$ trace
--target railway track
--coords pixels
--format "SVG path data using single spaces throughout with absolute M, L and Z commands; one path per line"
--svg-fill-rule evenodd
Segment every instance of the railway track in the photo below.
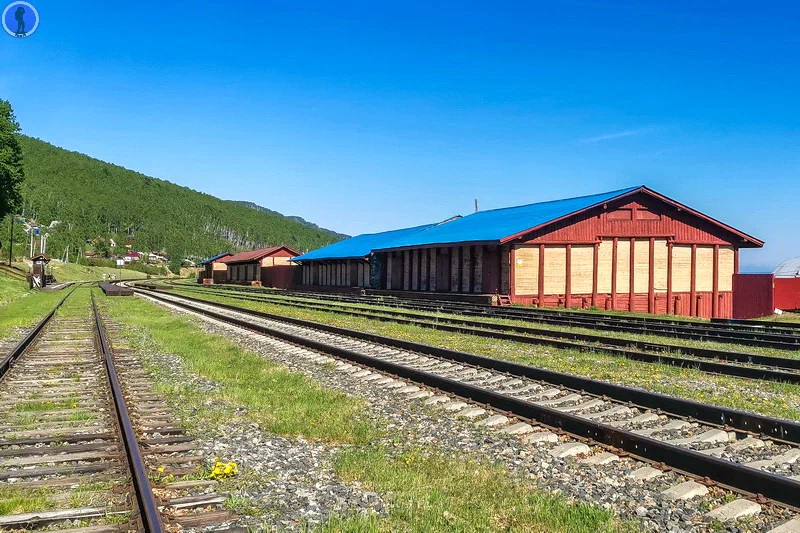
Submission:
M 576 311 L 561 311 L 553 309 L 504 307 L 408 298 L 385 297 L 372 295 L 361 296 L 299 291 L 283 291 L 232 285 L 218 285 L 221 290 L 264 293 L 268 292 L 294 297 L 310 297 L 350 303 L 362 303 L 422 311 L 439 312 L 469 316 L 509 319 L 566 327 L 572 327 L 624 333 L 645 334 L 692 340 L 720 342 L 785 350 L 800 350 L 800 330 L 791 327 L 770 325 L 755 325 L 751 323 L 721 322 L 704 323 L 683 320 L 606 315 Z
M 674 494 L 701 494 L 707 484 L 720 484 L 758 502 L 772 501 L 795 508 L 800 507 L 800 423 L 776 419 L 538 368 L 430 346 L 209 302 L 201 303 L 182 296 L 135 289 L 153 300 L 272 337 L 275 341 L 295 344 L 295 352 L 325 359 L 333 356 L 341 360 L 337 367 L 386 387 L 399 386 L 401 391 L 416 392 L 420 388 L 397 381 L 398 377 L 441 391 L 431 401 L 449 402 L 442 392 L 452 394 L 522 420 L 530 429 L 530 438 L 549 439 L 559 430 L 578 440 L 604 449 L 594 458 L 600 464 L 629 457 L 650 463 L 636 471 L 644 478 L 660 476 L 663 470 L 673 469 L 694 479 L 675 489 Z M 590 449 L 575 442 L 558 446 L 558 454 L 585 453 Z M 455 407 L 470 409 L 465 403 Z
M 180 287 L 185 291 L 201 294 L 221 295 L 227 298 L 273 304 L 392 322 L 529 344 L 584 351 L 597 351 L 642 362 L 667 364 L 673 366 L 693 368 L 707 372 L 751 379 L 792 383 L 800 383 L 800 359 L 660 343 L 622 339 L 599 335 L 576 333 L 523 326 L 500 324 L 472 319 L 462 319 L 438 316 L 428 317 L 412 312 L 370 308 L 353 304 L 343 304 L 332 302 L 319 302 L 302 299 L 291 300 L 266 294 L 233 294 L 229 292 L 191 287 Z
M 113 339 L 119 335 L 118 327 L 104 322 L 92 296 L 82 293 L 83 300 L 75 301 L 69 317 L 56 310 L 76 293 L 73 289 L 46 318 L 4 358 L 0 386 L 0 499 L 23 505 L 24 511 L 0 516 L 0 531 L 62 529 L 84 533 L 131 531 L 159 532 L 181 529 L 227 529 L 236 517 L 222 507 L 227 495 L 214 492 L 216 482 L 202 477 L 203 459 L 191 441 L 173 421 L 163 400 L 151 390 L 149 380 L 138 361 L 126 349 L 113 350 Z

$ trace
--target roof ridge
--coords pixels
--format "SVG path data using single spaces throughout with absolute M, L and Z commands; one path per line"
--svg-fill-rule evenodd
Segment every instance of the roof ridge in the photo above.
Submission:
M 530 203 L 512 206 L 483 210 L 465 215 L 466 217 L 481 213 L 486 213 L 520 208 L 559 202 L 563 202 L 580 199 L 617 193 L 620 195 L 640 189 L 647 188 L 643 185 L 630 187 L 609 191 L 585 195 L 567 198 L 563 198 Z

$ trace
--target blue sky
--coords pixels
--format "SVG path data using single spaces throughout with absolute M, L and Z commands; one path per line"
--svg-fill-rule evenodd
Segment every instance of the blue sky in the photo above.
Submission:
M 26 134 L 223 198 L 248 200 L 350 234 L 416 225 L 470 212 L 475 198 L 484 209 L 585 194 L 644 184 L 768 242 L 764 250 L 743 252 L 742 265 L 768 267 L 800 252 L 800 11 L 796 2 L 577 1 L 500 3 L 174 2 L 33 1 L 43 19 L 35 35 L 23 40 L 0 34 L 0 98 L 10 99 Z

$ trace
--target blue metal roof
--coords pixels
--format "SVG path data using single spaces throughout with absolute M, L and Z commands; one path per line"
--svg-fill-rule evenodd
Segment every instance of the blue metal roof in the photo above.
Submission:
M 219 254 L 213 257 L 211 257 L 205 260 L 198 264 L 204 265 L 231 254 L 227 253 L 225 253 Z
M 414 235 L 435 226 L 435 224 L 429 224 L 414 227 L 371 234 L 362 234 L 307 253 L 293 258 L 292 261 L 345 259 L 354 258 L 363 258 L 369 255 L 373 249 L 390 247 L 396 240 Z
M 499 241 L 561 218 L 636 190 L 642 188 L 638 186 L 592 195 L 477 212 L 421 232 L 415 232 L 390 242 L 383 242 L 372 250 L 388 249 L 466 242 L 484 242 Z

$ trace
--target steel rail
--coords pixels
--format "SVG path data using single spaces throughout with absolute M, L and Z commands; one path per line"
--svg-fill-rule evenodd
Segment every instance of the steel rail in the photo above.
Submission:
M 142 523 L 146 533 L 163 533 L 165 530 L 161 520 L 159 509 L 152 490 L 144 463 L 133 427 L 113 360 L 111 351 L 93 293 L 91 297 L 96 329 L 103 355 L 116 412 L 133 482 L 141 517 Z
M 775 439 L 800 444 L 800 422 L 775 418 L 724 407 L 720 407 L 627 386 L 504 360 L 353 330 L 316 322 L 288 317 L 195 298 L 183 295 L 171 296 L 244 314 L 292 324 L 434 356 L 547 382 L 598 396 L 604 396 L 622 402 L 630 402 L 646 408 L 667 412 L 680 416 L 756 434 L 763 434 Z M 201 313 L 213 313 L 210 311 L 166 298 L 151 290 L 135 289 L 158 300 L 186 307 Z M 215 313 L 224 320 L 230 317 Z
M 37 337 L 52 318 L 60 307 L 66 300 L 77 288 L 74 287 L 65 295 L 45 317 L 40 320 L 37 324 L 24 338 L 19 341 L 9 353 L 5 355 L 0 363 L 0 379 L 6 374 L 13 364 L 24 352 L 27 348 Z
M 523 400 L 420 370 L 372 357 L 269 327 L 201 308 L 155 294 L 151 291 L 137 290 L 149 297 L 239 326 L 406 378 L 527 418 L 532 419 L 580 437 L 613 447 L 633 455 L 703 478 L 708 478 L 745 493 L 761 495 L 790 506 L 800 507 L 800 481 L 777 475 L 664 442 Z M 508 362 L 498 368 L 483 364 L 487 358 L 448 350 L 434 349 L 437 354 L 451 352 L 451 359 L 503 371 L 526 366 Z M 403 341 L 389 344 L 420 352 L 428 353 L 432 347 Z M 291 323 L 342 333 L 342 328 L 318 328 L 318 324 L 292 319 Z M 207 305 L 228 308 L 225 304 L 207 303 Z M 246 315 L 252 311 L 233 309 Z M 510 372 L 517 375 L 526 375 L 519 372 Z M 653 394 L 636 391 L 640 394 Z
M 698 340 L 706 340 L 790 350 L 800 350 L 800 337 L 793 329 L 786 329 L 782 332 L 773 329 L 747 327 L 721 327 L 717 322 L 707 323 L 634 317 L 620 317 L 568 311 L 522 308 L 514 308 L 472 304 L 460 302 L 444 302 L 428 300 L 397 298 L 382 301 L 372 296 L 339 295 L 296 291 L 281 291 L 281 294 L 302 296 L 317 295 L 313 297 L 358 303 L 373 303 L 377 305 L 423 310 L 434 310 L 470 316 L 488 316 L 517 320 L 528 320 L 547 324 L 613 331 L 650 334 Z M 225 290 L 244 292 L 264 293 L 268 290 L 234 286 L 219 286 Z
M 449 332 L 461 333 L 528 344 L 583 351 L 602 352 L 641 362 L 666 364 L 672 366 L 697 369 L 705 372 L 751 379 L 789 383 L 800 383 L 800 373 L 790 370 L 800 370 L 800 359 L 795 359 L 655 343 L 605 337 L 597 335 L 563 332 L 523 326 L 516 326 L 442 317 L 428 317 L 402 311 L 374 310 L 340 304 L 316 302 L 300 302 L 273 298 L 269 295 L 235 295 L 190 288 L 183 290 L 227 298 L 323 311 L 381 321 L 412 325 Z M 720 362 L 710 362 L 702 359 L 718 359 L 763 366 L 745 366 Z M 701 359 L 694 359 L 660 353 L 668 351 L 678 351 Z M 597 345 L 566 341 L 556 339 L 568 339 L 596 343 Z M 648 349 L 657 353 L 625 349 L 630 346 L 643 350 Z

